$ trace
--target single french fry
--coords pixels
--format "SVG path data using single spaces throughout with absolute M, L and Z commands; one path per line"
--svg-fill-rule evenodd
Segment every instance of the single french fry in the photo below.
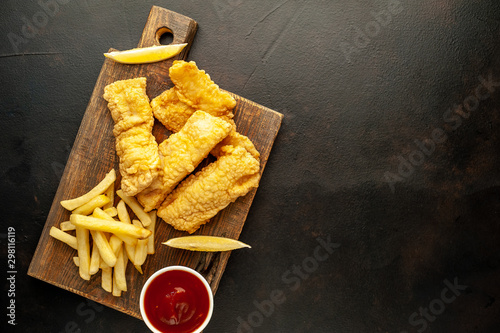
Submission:
M 76 225 L 76 232 L 77 246 L 79 261 L 79 273 L 81 278 L 85 280 L 90 280 L 90 276 L 89 272 L 90 266 L 90 251 L 89 236 L 89 232 L 86 228 Z
M 102 231 L 94 230 L 90 230 L 93 239 L 99 249 L 100 256 L 107 265 L 111 267 L 115 266 L 117 259 L 106 237 Z
M 124 268 L 124 275 L 129 261 L 129 260 L 128 256 L 124 250 L 122 250 L 123 254 Z
M 78 207 L 83 205 L 92 199 L 101 194 L 105 192 L 109 187 L 116 179 L 116 173 L 113 168 L 104 178 L 101 182 L 88 192 L 81 196 L 73 199 L 64 200 L 59 203 L 66 209 L 72 211 Z
M 117 216 L 117 209 L 114 207 L 111 207 L 104 209 L 104 212 L 110 216 L 113 217 Z
M 140 241 L 139 239 L 135 249 L 135 256 L 133 262 L 134 266 L 140 266 L 145 262 L 147 255 L 147 245 L 148 239 L 141 239 Z M 133 220 L 133 224 L 139 227 L 142 227 L 141 223 L 137 220 Z
M 78 256 L 74 256 L 73 259 L 74 264 L 78 267 L 79 267 L 79 258 Z
M 114 219 L 108 214 L 103 210 L 101 208 L 97 207 L 98 208 L 95 208 L 92 214 L 92 216 L 97 218 L 104 219 L 110 221 L 117 221 Z
M 112 268 L 108 266 L 108 267 L 101 268 L 102 272 L 101 273 L 101 286 L 104 290 L 108 292 L 112 292 L 113 281 L 112 280 Z
M 103 206 L 104 211 L 105 210 L 109 208 L 112 208 L 114 204 L 114 203 L 115 183 L 113 182 L 107 189 L 104 193 L 108 198 L 109 198 L 110 202 Z
M 102 258 L 101 256 L 100 261 L 99 268 L 101 269 L 110 267 L 110 266 L 106 264 Z
M 117 214 L 120 221 L 124 223 L 131 224 L 131 220 L 128 212 L 126 206 L 125 202 L 122 200 L 121 199 L 117 205 Z
M 90 200 L 90 201 L 83 205 L 75 209 L 72 213 L 75 214 L 87 215 L 91 214 L 94 210 L 95 208 L 104 206 L 106 204 L 110 202 L 109 198 L 105 195 L 101 194 Z
M 112 285 L 112 295 L 118 297 L 122 296 L 121 295 L 121 290 L 118 286 L 116 279 L 116 270 L 117 269 L 113 270 Z
M 157 216 L 156 215 L 156 210 L 154 210 L 150 212 L 151 224 L 145 228 L 151 231 L 151 235 L 148 237 L 147 248 L 147 254 L 154 254 L 155 252 L 154 242 L 155 230 Z
M 71 235 L 55 227 L 51 227 L 50 232 L 49 230 L 49 235 L 60 241 L 61 241 L 72 247 L 73 249 L 77 249 L 77 237 Z
M 75 230 L 75 226 L 69 221 L 65 221 L 60 223 L 60 229 L 63 231 L 70 231 Z
M 92 275 L 96 274 L 98 271 L 101 258 L 99 250 L 97 246 L 97 244 L 94 240 L 92 247 L 92 251 L 91 254 L 90 263 L 89 274 Z
M 130 245 L 125 243 L 124 246 L 128 258 L 129 258 L 133 265 L 135 265 L 135 257 L 136 247 L 138 242 L 134 245 Z
M 123 243 L 123 241 L 117 236 L 113 234 L 110 238 L 109 241 L 111 248 L 115 255 L 116 256 L 118 257 L 119 251 Z
M 149 214 L 145 212 L 143 208 L 139 203 L 135 197 L 126 196 L 122 191 L 121 189 L 116 192 L 116 193 L 132 210 L 144 226 L 147 226 L 151 224 L 151 220 Z
M 70 220 L 75 226 L 79 226 L 91 230 L 96 230 L 106 232 L 123 234 L 141 239 L 145 239 L 151 235 L 151 231 L 131 224 L 127 224 L 115 221 L 111 221 L 103 219 L 87 216 L 77 214 L 73 214 L 70 216 Z
M 127 291 L 127 286 L 125 274 L 126 266 L 126 260 L 128 261 L 127 257 L 126 259 L 126 254 L 122 247 L 120 248 L 118 256 L 115 267 L 114 268 L 114 278 L 116 279 L 116 283 L 118 288 L 123 291 Z
M 147 239 L 145 240 L 138 240 L 138 244 L 136 245 L 135 256 L 134 265 L 140 265 L 144 264 L 145 261 L 147 256 Z

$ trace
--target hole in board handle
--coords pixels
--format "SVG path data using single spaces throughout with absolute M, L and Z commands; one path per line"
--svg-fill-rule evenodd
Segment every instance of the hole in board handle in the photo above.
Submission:
M 156 33 L 156 37 L 157 43 L 159 43 L 161 45 L 167 45 L 172 43 L 174 38 L 173 33 L 170 29 L 166 27 L 161 27 L 163 28 L 159 28 Z

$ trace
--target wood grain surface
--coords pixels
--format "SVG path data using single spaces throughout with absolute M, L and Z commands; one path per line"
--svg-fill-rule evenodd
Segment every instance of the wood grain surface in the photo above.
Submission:
M 173 43 L 188 43 L 187 47 L 176 57 L 162 62 L 139 65 L 126 65 L 117 63 L 109 59 L 105 60 L 82 121 L 38 244 L 28 271 L 29 275 L 141 319 L 138 300 L 141 288 L 148 277 L 162 267 L 179 264 L 194 268 L 206 277 L 215 294 L 231 252 L 213 253 L 193 252 L 169 248 L 160 243 L 166 239 L 187 234 L 176 230 L 160 220 L 157 223 L 154 255 L 150 255 L 143 266 L 144 274 L 139 274 L 132 265 L 128 265 L 127 272 L 128 291 L 123 293 L 121 297 L 115 297 L 101 289 L 100 271 L 87 282 L 80 278 L 77 267 L 73 263 L 72 258 L 77 252 L 65 244 L 50 237 L 49 228 L 69 219 L 70 212 L 66 210 L 58 203 L 62 200 L 79 196 L 94 187 L 110 169 L 115 168 L 118 172 L 118 160 L 115 150 L 115 141 L 112 131 L 114 123 L 102 95 L 105 86 L 117 80 L 128 79 L 143 76 L 147 78 L 147 94 L 151 100 L 172 85 L 168 77 L 168 69 L 175 59 L 185 59 L 197 29 L 197 23 L 190 18 L 162 8 L 154 6 L 151 11 L 138 46 L 143 47 L 160 44 L 159 38 L 165 31 L 173 33 Z M 239 96 L 232 94 L 237 103 L 234 111 L 238 132 L 248 136 L 254 143 L 261 155 L 261 174 L 264 169 L 282 120 L 281 114 Z M 216 235 L 237 239 L 241 232 L 247 215 L 256 192 L 255 188 L 244 197 L 240 198 L 214 217 L 212 221 L 198 230 L 195 234 Z M 152 131 L 159 143 L 171 134 L 157 121 Z M 217 73 L 209 73 L 216 82 Z M 121 183 L 119 175 L 115 186 Z

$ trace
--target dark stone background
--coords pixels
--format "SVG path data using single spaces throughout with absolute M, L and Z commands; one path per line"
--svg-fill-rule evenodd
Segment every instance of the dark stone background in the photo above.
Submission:
M 61 175 L 106 52 L 111 47 L 122 50 L 136 47 L 151 6 L 158 5 L 194 18 L 200 27 L 188 57 L 208 72 L 219 86 L 284 114 L 284 120 L 241 237 L 254 248 L 233 252 L 215 298 L 216 308 L 207 332 L 261 332 L 500 332 L 500 3 L 495 0 L 265 1 L 233 0 L 149 1 L 59 1 L 57 9 L 51 0 L 47 16 L 38 2 L 4 0 L 0 12 L 0 117 L 1 251 L 3 260 L 2 327 L 14 328 L 7 324 L 7 227 L 16 229 L 16 332 L 146 332 L 143 322 L 111 309 L 86 303 L 86 299 L 26 275 Z M 46 17 L 38 31 L 29 38 L 22 37 L 23 24 Z M 340 244 L 332 253 L 318 252 L 319 239 Z M 13 33 L 26 40 L 15 47 L 9 38 Z M 269 307 L 271 298 L 280 303 Z

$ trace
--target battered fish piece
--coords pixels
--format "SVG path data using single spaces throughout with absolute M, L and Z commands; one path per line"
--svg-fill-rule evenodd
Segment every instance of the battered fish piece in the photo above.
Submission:
M 147 211 L 157 208 L 169 193 L 174 189 L 177 184 L 189 174 L 192 173 L 202 160 L 207 157 L 211 150 L 231 132 L 232 128 L 231 124 L 219 118 L 212 116 L 205 112 L 201 111 L 196 111 L 187 121 L 180 131 L 172 135 L 159 145 L 159 149 L 161 164 L 161 176 L 148 188 L 137 195 L 137 198 Z
M 242 147 L 225 146 L 220 149 L 220 155 L 216 161 L 210 164 L 197 173 L 190 176 L 185 180 L 167 197 L 158 210 L 157 215 L 176 229 L 193 233 L 202 225 L 206 223 L 220 211 L 241 196 L 245 195 L 252 189 L 257 187 L 260 179 L 260 164 L 247 150 Z
M 243 147 L 245 149 L 257 160 L 261 159 L 260 158 L 260 154 L 257 150 L 252 142 L 248 137 L 236 132 L 236 127 L 234 126 L 230 134 L 215 147 L 211 152 L 213 156 L 217 157 L 221 155 L 221 148 L 225 146 Z
M 187 104 L 181 101 L 178 97 L 176 87 L 170 88 L 152 100 L 151 104 L 154 116 L 157 119 L 168 129 L 172 132 L 175 133 L 179 131 L 189 118 L 196 110 Z M 210 153 L 216 157 L 219 155 L 220 148 L 225 145 L 241 146 L 248 150 L 257 160 L 261 156 L 249 138 L 241 134 L 237 133 L 232 113 L 226 115 L 220 116 L 220 118 L 226 120 L 234 127 L 231 133 Z
M 154 123 L 154 119 L 150 105 L 148 96 L 146 94 L 146 77 L 141 77 L 133 79 L 116 81 L 108 85 L 104 89 L 104 93 L 103 97 L 108 103 L 108 107 L 115 123 L 113 133 L 116 136 L 133 127 L 141 124 L 145 124 L 152 128 Z
M 227 121 L 233 126 L 233 131 L 210 153 L 216 157 L 219 156 L 220 148 L 226 145 L 239 146 L 243 147 L 257 159 L 261 156 L 249 138 L 237 132 L 233 118 L 234 116 L 232 110 L 237 102 L 227 93 L 221 91 L 218 87 L 203 70 L 199 70 L 193 61 L 189 62 L 177 60 L 170 69 L 170 76 L 176 86 L 164 92 L 152 100 L 151 104 L 154 116 L 168 129 L 174 133 L 179 131 L 191 115 L 196 111 L 196 107 L 211 114 Z
M 151 101 L 151 105 L 154 117 L 160 121 L 167 129 L 174 133 L 180 131 L 181 129 L 189 118 L 196 110 L 187 104 L 179 100 L 175 87 L 165 91 Z
M 119 167 L 122 178 L 121 187 L 125 195 L 134 196 L 149 186 L 158 175 L 160 162 L 157 143 L 151 132 L 154 123 L 154 119 L 146 91 L 146 77 L 117 81 L 105 87 L 103 97 L 108 103 L 108 107 L 115 123 L 113 131 L 116 141 L 116 149 L 120 162 Z
M 182 60 L 176 60 L 170 68 L 169 73 L 171 79 L 175 86 L 178 99 L 184 103 L 197 110 L 202 110 L 214 116 L 227 116 L 232 118 L 232 110 L 235 106 L 236 102 L 230 94 L 221 90 L 218 85 L 213 82 L 208 74 L 203 70 L 199 70 L 194 61 L 187 62 Z

